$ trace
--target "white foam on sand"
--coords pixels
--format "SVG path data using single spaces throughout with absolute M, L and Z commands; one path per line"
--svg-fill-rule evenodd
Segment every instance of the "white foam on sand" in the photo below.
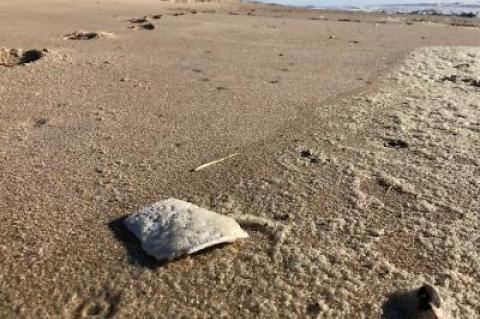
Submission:
M 266 282 L 252 276 L 259 287 L 270 287 L 254 296 L 263 303 L 259 313 L 266 315 L 273 313 L 294 318 L 304 318 L 307 314 L 321 318 L 378 318 L 389 293 L 401 289 L 413 290 L 425 283 L 433 283 L 442 299 L 441 309 L 434 310 L 444 318 L 479 318 L 480 270 L 479 244 L 480 240 L 479 212 L 480 90 L 478 79 L 480 68 L 480 48 L 460 47 L 436 47 L 414 50 L 391 74 L 377 93 L 347 98 L 330 108 L 328 104 L 319 106 L 318 113 L 323 121 L 329 121 L 332 129 L 326 130 L 312 128 L 311 138 L 277 154 L 278 176 L 256 178 L 239 183 L 225 198 L 216 199 L 213 206 L 218 210 L 253 213 L 263 220 L 280 219 L 288 230 L 288 236 L 283 236 L 279 246 L 273 237 L 270 244 L 251 252 L 247 263 L 233 263 L 238 276 L 251 277 L 251 269 L 261 273 Z M 398 307 L 416 311 L 415 304 Z

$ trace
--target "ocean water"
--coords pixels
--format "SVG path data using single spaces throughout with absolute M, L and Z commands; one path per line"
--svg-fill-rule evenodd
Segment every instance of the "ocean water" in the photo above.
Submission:
M 455 2 L 443 2 L 428 0 L 366 0 L 259 0 L 260 2 L 269 3 L 275 3 L 285 5 L 318 8 L 324 8 L 348 10 L 377 11 L 410 13 L 427 14 L 445 14 L 450 15 L 471 14 L 480 17 L 480 0 L 466 0 Z

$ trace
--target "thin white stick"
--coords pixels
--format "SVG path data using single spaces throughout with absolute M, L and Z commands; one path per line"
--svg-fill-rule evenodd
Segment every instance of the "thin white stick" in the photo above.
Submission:
M 195 168 L 193 171 L 199 171 L 207 167 L 218 163 L 224 161 L 228 159 L 236 156 L 240 154 L 239 153 L 235 153 L 228 156 L 206 163 Z

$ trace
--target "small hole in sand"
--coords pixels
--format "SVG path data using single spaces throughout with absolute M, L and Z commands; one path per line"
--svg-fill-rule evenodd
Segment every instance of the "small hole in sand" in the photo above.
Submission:
M 43 56 L 43 53 L 41 51 L 37 50 L 28 50 L 27 52 L 26 50 L 20 60 L 20 64 L 30 63 L 35 61 L 39 59 Z
M 40 50 L 33 49 L 25 51 L 16 49 L 10 49 L 12 50 L 4 49 L 0 49 L 0 65 L 8 67 L 35 62 L 44 56 L 44 53 Z
M 311 151 L 309 150 L 302 150 L 300 154 L 301 157 L 304 158 L 308 158 L 312 156 L 313 155 Z
M 306 309 L 307 313 L 312 316 L 318 315 L 321 309 L 320 308 L 320 304 L 317 302 L 316 302 L 308 305 Z
M 399 149 L 404 148 L 408 148 L 409 146 L 410 145 L 406 142 L 402 140 L 398 139 L 386 139 L 384 142 L 384 146 L 386 147 Z
M 40 127 L 47 124 L 48 123 L 48 119 L 44 118 L 42 118 L 37 120 L 36 119 L 34 126 L 36 127 Z

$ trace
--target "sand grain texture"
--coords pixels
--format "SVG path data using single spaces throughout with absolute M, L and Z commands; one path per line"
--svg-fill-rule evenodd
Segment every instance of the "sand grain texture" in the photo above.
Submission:
M 59 0 L 1 2 L 0 37 L 5 48 L 48 48 L 48 54 L 27 66 L 1 67 L 0 79 L 0 318 L 87 318 L 93 316 L 123 318 L 187 317 L 284 318 L 378 318 L 388 294 L 398 289 L 413 289 L 427 282 L 438 287 L 447 315 L 453 318 L 479 318 L 479 272 L 479 89 L 478 85 L 480 35 L 477 27 L 450 27 L 471 21 L 436 17 L 419 22 L 408 16 L 332 12 L 250 4 L 174 4 L 150 0 L 84 1 L 75 4 Z M 142 252 L 139 241 L 117 222 L 126 212 L 167 197 L 180 198 L 236 219 L 250 234 L 249 239 L 163 265 Z M 79 29 L 112 31 L 115 41 L 64 41 L 62 36 Z M 129 18 L 162 15 L 151 32 L 132 32 Z M 194 173 L 190 169 L 236 152 L 240 155 Z

